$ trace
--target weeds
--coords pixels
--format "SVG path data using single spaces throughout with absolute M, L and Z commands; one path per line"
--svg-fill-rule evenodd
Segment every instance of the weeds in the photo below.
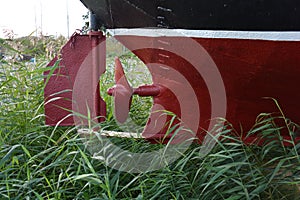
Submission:
M 37 57 L 36 64 L 11 59 L 7 60 L 1 59 L 0 68 L 0 175 L 0 199 L 219 199 L 299 199 L 300 167 L 299 150 L 300 144 L 293 144 L 288 147 L 283 146 L 280 137 L 280 128 L 275 126 L 272 117 L 265 114 L 248 135 L 260 133 L 266 142 L 264 146 L 243 144 L 238 137 L 228 133 L 230 126 L 221 133 L 221 138 L 208 156 L 202 157 L 200 153 L 201 148 L 198 144 L 194 144 L 177 160 L 163 169 L 146 173 L 132 174 L 115 170 L 105 165 L 101 159 L 97 159 L 86 149 L 83 138 L 79 137 L 74 127 L 52 128 L 44 125 L 43 104 L 43 73 L 46 61 L 43 53 L 36 53 Z M 111 142 L 131 152 L 153 151 L 162 147 L 158 144 L 154 145 L 142 140 L 111 138 Z M 112 116 L 110 105 L 111 97 L 105 96 L 109 109 L 108 120 L 104 126 L 112 130 L 117 128 Z M 105 86 L 103 91 L 112 85 L 112 73 L 109 67 L 106 77 L 102 77 Z M 145 120 L 149 111 L 141 111 L 137 100 L 131 113 L 142 115 Z M 10 46 L 12 50 L 6 49 L 7 53 L 12 55 L 24 50 L 13 51 L 14 47 Z M 142 104 L 149 105 L 152 101 L 146 101 Z M 143 124 L 143 120 L 137 119 L 137 123 Z M 4 41 L 6 47 L 12 44 Z

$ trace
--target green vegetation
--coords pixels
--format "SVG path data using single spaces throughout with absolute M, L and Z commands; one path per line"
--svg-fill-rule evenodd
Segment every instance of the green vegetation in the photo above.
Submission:
M 266 140 L 264 146 L 252 145 L 244 145 L 229 124 L 220 132 L 221 138 L 212 151 L 204 159 L 200 153 L 201 146 L 195 143 L 178 160 L 162 169 L 146 173 L 132 174 L 115 170 L 105 165 L 103 161 L 96 159 L 86 148 L 83 141 L 78 135 L 75 127 L 48 127 L 44 125 L 43 98 L 44 79 L 43 74 L 46 69 L 46 64 L 64 42 L 64 39 L 28 37 L 12 41 L 0 40 L 2 50 L 11 59 L 1 59 L 0 68 L 0 199 L 204 199 L 225 199 L 229 200 L 246 199 L 299 199 L 300 169 L 300 144 L 295 144 L 291 141 L 285 141 L 292 145 L 284 148 L 280 134 L 281 129 L 275 125 L 274 119 L 267 114 L 262 114 L 249 135 L 259 133 Z M 142 140 L 131 139 L 111 138 L 112 142 L 120 147 L 133 152 L 151 151 L 160 148 L 160 144 L 154 145 Z M 151 99 L 142 100 L 136 97 L 131 114 L 137 124 L 144 125 L 151 104 Z M 103 89 L 102 93 L 113 84 L 113 70 L 108 57 L 107 74 L 101 78 Z M 111 97 L 105 96 L 108 107 L 108 121 L 101 126 L 110 130 L 119 129 L 112 118 Z M 36 56 L 36 63 L 32 63 L 15 59 L 21 54 L 28 54 Z M 129 70 L 140 64 L 136 61 L 123 65 L 128 74 L 137 72 Z M 50 56 L 47 46 L 51 44 L 53 48 Z M 140 76 L 141 82 L 145 82 L 147 77 Z M 136 80 L 129 80 L 135 85 Z M 127 53 L 127 57 L 133 56 Z

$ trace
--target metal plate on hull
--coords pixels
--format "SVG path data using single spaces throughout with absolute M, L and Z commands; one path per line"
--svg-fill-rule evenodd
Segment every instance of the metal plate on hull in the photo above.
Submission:
M 187 1 L 183 0 L 97 0 L 81 0 L 85 6 L 95 13 L 100 24 L 107 28 L 132 28 L 147 27 L 170 28 L 218 30 L 244 30 L 253 31 L 257 30 L 264 31 L 300 31 L 300 0 L 249 0 L 245 1 L 237 0 L 191 0 Z

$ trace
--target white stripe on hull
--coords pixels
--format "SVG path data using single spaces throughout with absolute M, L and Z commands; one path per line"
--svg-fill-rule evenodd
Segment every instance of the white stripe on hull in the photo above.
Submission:
M 199 30 L 173 29 L 162 29 L 152 28 L 154 29 L 146 28 L 136 28 L 132 29 L 108 29 L 108 31 L 111 35 L 116 36 L 126 35 L 127 36 L 132 35 L 137 36 L 160 37 L 168 36 L 169 37 L 183 37 L 206 38 L 210 38 L 231 39 L 246 39 L 259 40 L 282 41 L 300 41 L 300 32 L 293 32 L 287 31 L 283 32 L 273 31 L 233 31 Z

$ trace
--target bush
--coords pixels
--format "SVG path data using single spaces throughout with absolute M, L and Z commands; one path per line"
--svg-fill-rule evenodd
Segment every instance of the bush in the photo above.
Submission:
M 0 199 L 229 199 L 295 199 L 299 198 L 300 169 L 299 144 L 293 144 L 289 147 L 283 146 L 279 136 L 280 128 L 273 125 L 271 117 L 265 116 L 248 135 L 260 132 L 267 142 L 264 146 L 243 144 L 228 124 L 226 128 L 220 133 L 222 137 L 209 155 L 203 158 L 200 153 L 201 145 L 193 144 L 180 158 L 170 165 L 162 169 L 146 173 L 134 174 L 117 171 L 106 166 L 104 162 L 94 158 L 93 154 L 87 150 L 82 140 L 77 133 L 75 127 L 48 127 L 44 125 L 43 98 L 43 73 L 49 58 L 45 47 L 50 44 L 56 46 L 61 45 L 61 40 L 42 38 L 37 39 L 36 44 L 29 38 L 14 41 L 1 41 L 7 55 L 29 52 L 36 56 L 37 63 L 30 63 L 11 59 L 7 60 L 1 59 L 0 68 L 0 172 Z M 162 147 L 158 144 L 154 145 L 144 141 L 133 139 L 111 138 L 112 142 L 122 148 L 135 152 L 151 151 Z M 112 117 L 104 126 L 115 129 Z M 112 73 L 107 73 L 106 77 L 101 77 L 108 82 L 112 79 Z M 144 111 L 143 115 L 146 119 L 148 114 Z M 110 97 L 106 97 L 108 102 Z

